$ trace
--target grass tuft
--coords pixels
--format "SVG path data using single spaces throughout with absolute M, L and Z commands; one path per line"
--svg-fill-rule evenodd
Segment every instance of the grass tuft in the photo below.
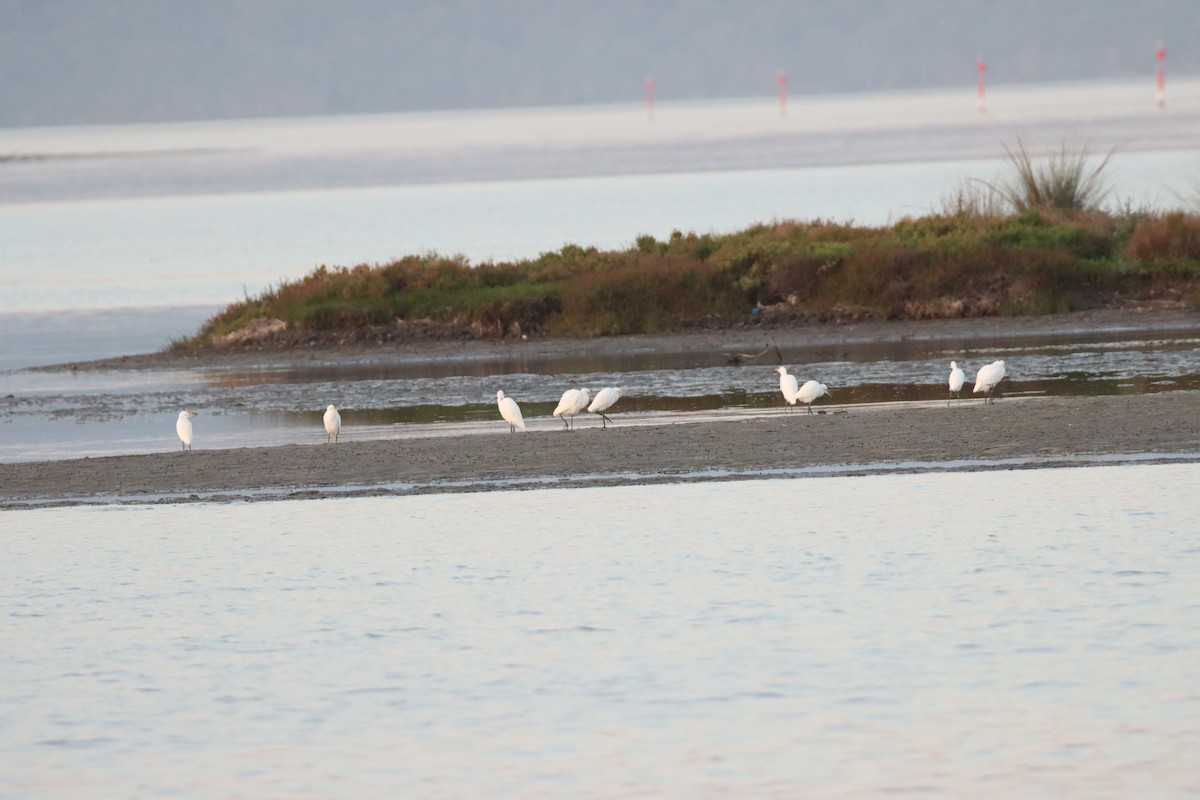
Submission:
M 1013 173 L 1010 178 L 995 184 L 983 180 L 982 185 L 994 193 L 1017 214 L 1030 210 L 1099 211 L 1112 193 L 1112 187 L 1104 175 L 1115 153 L 1115 147 L 1094 165 L 1089 166 L 1092 156 L 1087 147 L 1072 148 L 1065 140 L 1058 150 L 1041 159 L 1036 159 L 1019 136 L 1013 149 L 1004 143 L 1003 147 Z

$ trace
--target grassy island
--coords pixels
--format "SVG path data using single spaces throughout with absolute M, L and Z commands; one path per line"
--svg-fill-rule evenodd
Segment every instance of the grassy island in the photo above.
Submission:
M 175 347 L 287 346 L 317 342 L 328 344 L 432 338 L 575 337 L 670 332 L 702 327 L 778 326 L 798 323 L 1043 314 L 1102 308 L 1145 307 L 1200 309 L 1200 216 L 1191 212 L 1101 208 L 1108 194 L 1099 178 L 1107 159 L 1089 171 L 1084 153 L 1066 149 L 1041 166 L 1021 147 L 1009 153 L 1016 177 L 1009 185 L 968 184 L 944 200 L 942 211 L 876 228 L 829 221 L 778 221 L 727 234 L 673 232 L 665 241 L 643 234 L 627 249 L 613 252 L 571 245 L 526 261 L 471 264 L 464 258 L 436 254 L 414 255 L 386 264 L 327 267 L 234 303 L 208 321 L 194 337 L 175 343 Z

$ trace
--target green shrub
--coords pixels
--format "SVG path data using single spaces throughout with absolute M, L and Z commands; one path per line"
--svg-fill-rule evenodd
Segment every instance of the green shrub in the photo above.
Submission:
M 1180 212 L 1162 215 L 1128 208 L 1120 213 L 1030 207 L 1013 216 L 930 215 L 876 228 L 819 221 L 782 221 L 721 235 L 673 232 L 665 243 L 643 235 L 626 251 L 612 253 L 570 244 L 532 260 L 472 265 L 460 256 L 411 255 L 384 265 L 319 266 L 306 276 L 233 303 L 214 316 L 190 342 L 200 343 L 282 319 L 292 331 L 342 331 L 370 326 L 391 326 L 395 320 L 422 321 L 491 336 L 546 333 L 580 336 L 674 330 L 696 325 L 748 321 L 747 309 L 756 304 L 817 319 L 846 318 L 838 308 L 876 317 L 919 318 L 1007 313 L 1046 313 L 1138 301 L 1171 302 L 1183 308 L 1200 296 L 1200 217 Z

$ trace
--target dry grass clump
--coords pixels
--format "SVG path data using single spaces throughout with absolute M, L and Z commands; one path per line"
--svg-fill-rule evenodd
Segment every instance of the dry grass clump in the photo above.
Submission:
M 1042 158 L 1036 158 L 1019 136 L 1015 147 L 1003 146 L 1013 173 L 1008 179 L 995 183 L 983 181 L 982 185 L 1017 213 L 1033 210 L 1066 210 L 1090 212 L 1100 210 L 1114 190 L 1105 175 L 1116 149 L 1111 150 L 1095 164 L 1089 165 L 1092 155 L 1085 145 L 1074 149 L 1065 140 L 1057 150 Z
M 1135 227 L 1123 252 L 1125 259 L 1139 261 L 1182 260 L 1200 260 L 1200 218 L 1181 212 L 1172 212 L 1163 216 L 1144 219 Z

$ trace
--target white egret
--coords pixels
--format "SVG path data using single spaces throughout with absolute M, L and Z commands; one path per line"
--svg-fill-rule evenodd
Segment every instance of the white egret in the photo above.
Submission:
M 504 392 L 501 390 L 497 392 L 497 402 L 500 413 L 503 419 L 509 423 L 510 427 L 510 433 L 518 429 L 525 431 L 525 423 L 520 409 L 516 401 L 511 398 L 506 396 Z
M 580 389 L 570 389 L 564 392 L 552 415 L 560 418 L 568 430 L 572 427 L 567 418 L 572 418 L 585 408 L 591 399 L 591 391 L 587 388 Z
M 192 445 L 193 435 L 193 427 L 190 418 L 197 416 L 197 412 L 185 411 L 180 411 L 176 424 L 177 435 L 181 441 L 181 450 L 190 450 Z
M 780 389 L 785 401 L 788 406 L 794 406 L 797 400 L 797 395 L 799 388 L 797 378 L 793 375 L 789 374 L 786 367 L 781 366 L 774 369 L 780 376 Z
M 341 418 L 336 405 L 329 404 L 323 416 L 324 427 L 327 433 L 327 444 L 331 441 L 336 443 L 340 434 L 341 424 Z
M 808 413 L 812 414 L 811 406 L 814 401 L 822 396 L 830 394 L 826 385 L 813 380 L 807 380 L 799 389 L 795 396 L 797 401 L 807 404 Z
M 957 366 L 956 361 L 950 362 L 950 370 L 948 384 L 950 394 L 961 401 L 960 392 L 965 380 L 965 374 L 963 370 Z M 951 401 L 948 399 L 948 407 Z
M 587 409 L 587 411 L 599 414 L 602 418 L 602 429 L 606 429 L 607 423 L 611 421 L 603 412 L 616 403 L 622 395 L 621 389 L 614 387 L 606 387 L 598 392 Z
M 997 384 L 1003 380 L 1006 375 L 1006 368 L 1004 360 L 999 360 L 979 368 L 973 393 L 986 392 L 985 403 L 994 402 L 994 390 Z

